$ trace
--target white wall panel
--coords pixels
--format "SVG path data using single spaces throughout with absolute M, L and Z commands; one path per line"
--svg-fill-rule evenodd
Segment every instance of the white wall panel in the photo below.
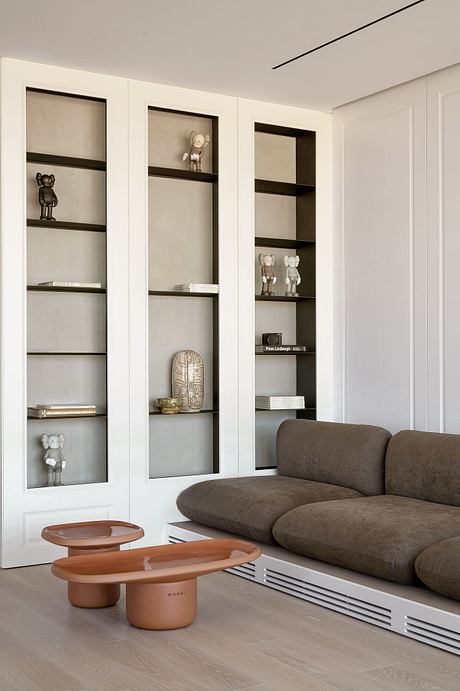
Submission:
M 349 105 L 335 112 L 336 252 L 336 330 L 335 351 L 336 391 L 335 413 L 338 420 L 382 425 L 392 430 L 417 427 L 424 430 L 427 424 L 426 373 L 426 228 L 424 196 L 425 172 L 424 142 L 425 138 L 425 83 L 422 79 Z
M 460 433 L 460 273 L 460 192 L 460 66 L 455 66 L 429 76 L 427 80 L 427 184 L 429 244 L 429 357 L 430 428 L 436 431 Z

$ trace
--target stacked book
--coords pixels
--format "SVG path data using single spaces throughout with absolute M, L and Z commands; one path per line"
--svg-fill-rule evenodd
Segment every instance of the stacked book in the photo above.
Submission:
M 274 346 L 266 345 L 256 345 L 255 350 L 256 354 L 273 353 L 289 354 L 292 353 L 303 353 L 307 352 L 306 346 L 302 345 L 278 345 Z
M 93 416 L 96 415 L 96 404 L 71 404 L 38 404 L 27 409 L 28 417 L 38 418 L 77 417 Z
M 218 284 L 194 283 L 187 283 L 185 284 L 179 284 L 174 286 L 174 290 L 180 292 L 187 292 L 194 293 L 192 292 L 205 293 L 218 293 Z
M 94 289 L 98 289 L 102 288 L 102 284 L 99 282 L 90 282 L 68 281 L 47 281 L 38 283 L 39 286 L 51 287 L 64 288 L 77 288 Z
M 273 410 L 296 409 L 305 409 L 305 401 L 304 396 L 280 395 L 275 396 L 267 395 L 260 395 L 255 397 L 255 406 L 257 410 Z

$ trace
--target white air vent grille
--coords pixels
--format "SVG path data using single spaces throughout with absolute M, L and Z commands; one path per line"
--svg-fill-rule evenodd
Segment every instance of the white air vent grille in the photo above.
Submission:
M 265 583 L 274 588 L 316 604 L 349 614 L 368 622 L 384 626 L 391 627 L 391 610 L 368 601 L 351 596 L 313 583 L 306 580 L 301 579 L 267 568 L 265 572 Z
M 460 633 L 451 629 L 436 625 L 411 616 L 406 616 L 406 632 L 411 636 L 423 642 L 441 646 L 445 649 L 460 655 Z
M 174 536 L 169 535 L 168 538 L 168 543 L 171 544 L 178 544 L 183 543 L 186 541 L 182 539 Z
M 256 576 L 256 568 L 254 562 L 248 562 L 250 563 L 242 564 L 225 570 L 228 571 L 227 572 L 253 580 L 255 580 Z

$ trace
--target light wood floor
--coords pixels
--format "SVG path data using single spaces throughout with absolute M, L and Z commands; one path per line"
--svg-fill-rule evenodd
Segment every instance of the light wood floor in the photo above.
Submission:
M 183 690 L 322 691 L 390 691 L 403 689 L 460 690 L 460 658 L 227 574 L 215 574 L 199 579 L 199 614 L 194 624 L 186 629 L 169 632 L 148 632 L 130 628 L 125 619 L 123 603 L 105 610 L 84 610 L 73 608 L 66 601 L 64 583 L 52 577 L 48 565 L 0 571 L 0 689 L 61 691 L 72 690 Z

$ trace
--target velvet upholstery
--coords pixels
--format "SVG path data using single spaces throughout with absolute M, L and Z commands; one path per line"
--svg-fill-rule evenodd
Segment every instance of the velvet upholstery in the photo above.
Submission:
M 458 600 L 460 600 L 460 536 L 438 542 L 432 545 L 419 554 L 415 562 L 415 566 L 416 572 L 421 581 L 430 589 L 442 595 Z
M 274 526 L 273 533 L 277 542 L 288 550 L 363 573 L 399 583 L 412 584 L 416 582 L 414 562 L 419 553 L 430 545 L 442 539 L 460 535 L 460 508 L 398 496 L 386 495 L 318 503 L 296 508 L 281 517 Z
M 183 515 L 198 523 L 225 531 L 260 542 L 273 543 L 272 526 L 280 516 L 295 507 L 315 502 L 362 496 L 358 491 L 323 483 L 318 483 L 300 479 L 274 475 L 259 477 L 247 477 L 211 480 L 198 483 L 184 490 L 177 499 L 177 506 Z
M 460 506 L 460 435 L 428 432 L 408 431 L 401 431 L 392 438 L 388 446 L 386 462 L 386 494 L 404 496 L 444 504 Z
M 277 436 L 277 453 L 278 471 L 280 475 L 300 478 L 352 488 L 366 495 L 384 494 L 385 453 L 391 434 L 387 430 L 375 426 L 299 420 L 287 420 L 281 424 Z

